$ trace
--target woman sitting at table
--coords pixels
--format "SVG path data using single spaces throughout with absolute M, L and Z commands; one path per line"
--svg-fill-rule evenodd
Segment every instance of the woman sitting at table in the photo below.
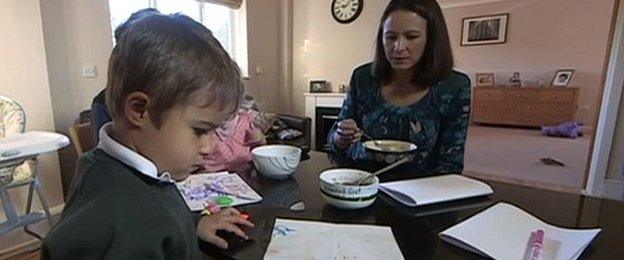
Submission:
M 365 159 L 366 153 L 361 140 L 362 131 L 376 139 L 398 139 L 414 143 L 418 148 L 414 159 L 409 166 L 411 171 L 419 173 L 461 173 L 464 167 L 463 157 L 469 118 L 471 91 L 469 78 L 464 74 L 453 71 L 453 60 L 446 25 L 439 5 L 433 0 L 392 0 L 383 12 L 377 36 L 376 51 L 373 62 L 356 68 L 352 75 L 349 88 L 337 122 L 328 135 L 328 140 L 334 152 L 343 153 L 356 160 Z

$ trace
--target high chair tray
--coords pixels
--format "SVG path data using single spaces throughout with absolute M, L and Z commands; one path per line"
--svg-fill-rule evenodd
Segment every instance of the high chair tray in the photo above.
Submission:
M 69 139 L 64 135 L 52 132 L 38 131 L 30 131 L 28 132 L 22 133 L 3 138 L 0 138 L 0 162 L 2 162 L 18 158 L 34 156 L 43 153 L 55 151 L 69 145 Z

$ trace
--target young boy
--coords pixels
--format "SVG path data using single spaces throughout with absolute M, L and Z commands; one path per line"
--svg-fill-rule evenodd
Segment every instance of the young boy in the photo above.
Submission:
M 43 240 L 42 259 L 199 259 L 199 253 L 197 237 L 227 249 L 227 242 L 216 235 L 216 230 L 226 230 L 248 239 L 241 226 L 253 227 L 252 223 L 242 218 L 239 212 L 233 209 L 226 209 L 207 217 L 193 217 L 173 182 L 183 180 L 190 174 L 201 169 L 202 158 L 209 152 L 212 133 L 237 108 L 241 91 L 240 73 L 236 65 L 208 30 L 188 17 L 176 15 L 151 15 L 133 22 L 111 54 L 107 90 L 107 103 L 114 121 L 101 128 L 99 147 L 87 153 L 78 163 L 74 184 L 60 220 Z

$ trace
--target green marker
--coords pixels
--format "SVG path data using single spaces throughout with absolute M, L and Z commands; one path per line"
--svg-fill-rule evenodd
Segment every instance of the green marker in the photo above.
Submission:
M 216 201 L 216 203 L 220 206 L 224 207 L 228 207 L 233 203 L 234 199 L 228 196 L 219 196 Z

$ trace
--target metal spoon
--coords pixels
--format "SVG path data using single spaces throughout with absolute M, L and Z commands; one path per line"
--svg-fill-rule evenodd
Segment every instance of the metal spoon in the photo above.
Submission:
M 363 131 L 360 130 L 360 133 L 368 139 L 372 141 L 375 145 L 376 146 L 382 149 L 383 150 L 385 150 L 385 148 L 379 141 L 374 139 L 374 138 L 367 134 Z
M 375 176 L 379 175 L 388 171 L 395 168 L 400 165 L 411 160 L 411 156 L 407 156 L 379 170 L 369 175 L 354 182 L 351 183 L 353 183 L 357 186 L 368 181 L 374 177 Z

